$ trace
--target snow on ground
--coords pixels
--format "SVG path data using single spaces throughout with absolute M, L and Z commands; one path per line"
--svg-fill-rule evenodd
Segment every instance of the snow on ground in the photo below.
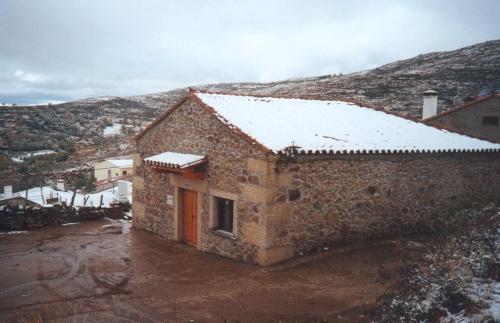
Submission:
M 118 123 L 116 123 L 111 126 L 108 126 L 103 129 L 103 135 L 106 136 L 112 136 L 121 134 L 121 129 L 122 125 Z
M 200 93 L 195 93 L 201 100 L 216 111 L 216 116 L 232 128 L 237 127 L 268 148 L 276 152 L 292 145 L 299 146 L 305 150 L 332 150 L 336 151 L 349 150 L 420 150 L 477 149 L 500 149 L 500 145 L 439 129 L 373 109 L 359 106 L 348 102 L 257 97 Z
M 403 277 L 403 283 L 393 296 L 389 298 L 383 308 L 379 322 L 403 321 L 408 322 L 500 322 L 500 253 L 500 207 L 491 205 L 479 210 L 464 210 L 450 217 L 450 223 L 457 219 L 471 222 L 457 222 L 460 226 L 458 231 L 444 230 L 445 235 L 424 248 L 425 243 L 420 245 L 425 252 L 422 258 L 415 258 L 417 263 L 409 263 L 406 270 L 401 270 Z
M 53 204 L 47 204 L 45 199 L 52 198 L 58 198 L 58 202 L 64 202 L 68 205 L 70 204 L 73 192 L 69 191 L 60 191 L 50 186 L 43 186 L 42 188 L 38 187 L 32 188 L 28 190 L 28 199 L 33 202 L 37 203 L 44 206 L 50 206 Z M 109 207 L 110 203 L 120 200 L 118 193 L 118 186 L 98 193 L 88 194 L 77 193 L 75 197 L 74 206 L 99 206 L 102 195 L 103 207 Z M 127 182 L 128 184 L 128 193 L 125 198 L 132 204 L 132 183 Z M 26 191 L 20 191 L 13 194 L 15 196 L 26 197 Z M 87 203 L 84 202 L 85 198 L 88 198 Z
M 69 101 L 57 100 L 41 100 L 43 101 L 39 101 L 36 103 L 30 104 L 27 106 L 32 106 L 49 105 L 56 105 L 64 103 Z
M 132 144 L 128 143 L 121 143 L 123 144 L 119 144 L 119 148 L 120 150 L 124 150 L 132 147 Z
M 28 159 L 32 157 L 40 156 L 44 155 L 48 155 L 56 153 L 56 151 L 52 150 L 37 150 L 39 151 L 25 152 L 15 157 L 10 158 L 15 162 L 21 163 L 25 161 L 24 160 Z

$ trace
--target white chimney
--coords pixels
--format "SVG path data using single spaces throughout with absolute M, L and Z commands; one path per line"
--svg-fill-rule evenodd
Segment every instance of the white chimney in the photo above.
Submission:
M 426 119 L 433 116 L 437 114 L 437 102 L 438 94 L 436 91 L 432 90 L 428 90 L 423 93 L 423 104 L 422 119 Z
M 12 185 L 5 185 L 4 188 L 4 198 L 11 198 L 12 196 Z
M 128 182 L 126 181 L 118 181 L 118 193 L 119 197 L 126 197 L 128 194 Z
M 64 180 L 60 179 L 58 181 L 57 179 L 56 186 L 57 190 L 62 191 L 66 190 L 65 189 L 65 185 Z

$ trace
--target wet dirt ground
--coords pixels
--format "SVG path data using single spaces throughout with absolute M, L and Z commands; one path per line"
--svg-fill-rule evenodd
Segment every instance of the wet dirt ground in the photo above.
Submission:
M 130 224 L 114 223 L 103 220 L 67 226 L 46 228 L 22 234 L 0 236 L 0 321 L 12 322 L 265 322 L 369 322 L 379 299 L 396 280 L 402 256 L 397 244 L 387 243 L 362 248 L 330 251 L 302 257 L 279 265 L 263 268 L 200 252 L 187 246 L 163 240 L 152 234 L 130 228 Z

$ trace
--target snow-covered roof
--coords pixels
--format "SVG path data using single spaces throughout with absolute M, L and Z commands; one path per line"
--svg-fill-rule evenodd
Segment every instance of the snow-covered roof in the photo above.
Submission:
M 234 130 L 241 131 L 274 152 L 279 152 L 290 146 L 299 146 L 301 150 L 310 151 L 357 152 L 382 151 L 386 152 L 409 151 L 421 152 L 499 150 L 500 144 L 493 143 L 440 129 L 418 122 L 400 117 L 381 111 L 347 102 L 301 99 L 274 98 L 204 93 L 196 92 L 195 95 L 206 105 L 213 109 L 216 116 Z
M 146 163 L 153 165 L 157 165 L 177 168 L 181 168 L 180 169 L 189 167 L 205 161 L 205 157 L 199 155 L 187 154 L 172 152 L 164 152 L 144 159 Z
M 121 168 L 129 168 L 133 166 L 133 160 L 131 159 L 108 159 L 107 161 L 111 163 L 115 166 Z

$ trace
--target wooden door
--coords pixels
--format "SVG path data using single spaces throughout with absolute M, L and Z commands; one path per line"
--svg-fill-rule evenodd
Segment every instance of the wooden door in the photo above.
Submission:
M 198 228 L 197 217 L 197 192 L 188 190 L 183 190 L 183 241 L 187 244 L 194 246 L 196 246 L 197 242 L 197 232 Z

